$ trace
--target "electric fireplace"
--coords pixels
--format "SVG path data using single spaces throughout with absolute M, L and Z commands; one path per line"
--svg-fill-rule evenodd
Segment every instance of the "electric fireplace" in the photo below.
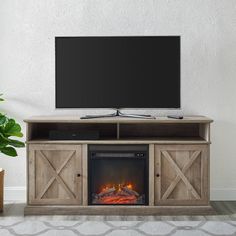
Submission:
M 148 145 L 89 145 L 88 156 L 88 201 L 89 205 L 148 205 Z

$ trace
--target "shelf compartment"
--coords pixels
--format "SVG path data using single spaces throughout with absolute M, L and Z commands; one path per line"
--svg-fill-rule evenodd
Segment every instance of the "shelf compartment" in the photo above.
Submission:
M 200 127 L 198 123 L 188 124 L 185 123 L 181 124 L 129 124 L 120 124 L 119 137 L 121 139 L 175 139 L 180 139 L 182 138 L 187 139 L 187 138 L 199 140 L 200 139 L 205 140 L 204 137 L 200 136 L 199 130 L 199 126 Z
M 29 129 L 28 136 L 28 141 L 39 140 L 49 140 L 49 135 L 50 131 L 56 130 L 57 131 L 71 131 L 75 132 L 94 131 L 98 131 L 99 133 L 99 139 L 116 139 L 117 137 L 117 125 L 115 124 L 105 124 L 93 123 L 95 124 L 90 123 L 86 124 L 82 123 L 30 123 L 29 126 L 28 131 Z
M 155 142 L 195 142 L 206 142 L 210 143 L 210 123 L 199 123 L 198 121 L 190 123 L 172 121 L 172 123 L 166 123 L 155 121 L 151 121 L 154 123 L 143 123 L 143 121 L 135 120 L 133 124 L 130 120 L 126 119 L 127 120 L 122 120 L 122 124 L 118 121 L 113 123 L 104 123 L 104 120 L 98 121 L 95 123 L 90 122 L 86 123 L 82 120 L 83 122 L 52 122 L 37 122 L 27 123 L 27 141 L 38 141 L 42 140 L 47 141 L 55 141 L 49 139 L 49 135 L 50 131 L 71 131 L 76 132 L 95 131 L 99 131 L 99 139 L 95 140 L 87 140 L 89 142 L 115 141 L 141 141 L 148 142 L 146 141 Z M 78 142 L 82 142 L 87 141 L 85 140 L 75 140 Z M 59 141 L 65 141 L 64 139 Z M 74 140 L 68 140 L 71 141 L 76 141 Z

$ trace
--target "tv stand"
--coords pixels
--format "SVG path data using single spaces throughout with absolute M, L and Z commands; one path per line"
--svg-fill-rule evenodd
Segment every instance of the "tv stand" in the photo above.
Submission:
M 122 113 L 119 109 L 116 109 L 116 112 L 111 114 L 99 115 L 87 115 L 80 118 L 83 119 L 87 119 L 102 118 L 119 117 L 131 118 L 148 119 L 157 119 L 154 116 L 142 114 L 126 114 Z
M 25 120 L 27 132 L 27 203 L 25 210 L 25 215 L 46 214 L 56 214 L 63 215 L 78 214 L 85 215 L 89 214 L 100 215 L 191 215 L 216 214 L 210 203 L 210 129 L 211 119 L 203 116 L 186 116 L 182 119 L 170 119 L 166 117 L 158 117 L 158 119 L 147 119 L 123 118 L 117 117 L 100 119 L 81 119 L 77 116 L 68 117 L 60 116 L 45 116 L 41 117 L 35 117 Z M 122 151 L 130 145 L 140 148 L 145 144 L 148 149 L 148 165 L 146 163 L 148 183 L 148 193 L 147 205 L 91 205 L 89 201 L 91 195 L 89 191 L 89 159 L 91 144 L 109 153 L 113 146 Z M 95 140 L 50 140 L 50 130 L 82 132 L 92 130 L 99 132 L 99 138 Z M 109 156 L 110 159 L 116 156 Z

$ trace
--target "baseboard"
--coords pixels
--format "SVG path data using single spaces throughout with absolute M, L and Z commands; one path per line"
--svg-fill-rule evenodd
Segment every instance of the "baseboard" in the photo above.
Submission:
M 4 201 L 26 201 L 26 187 L 24 186 L 13 186 L 11 187 L 5 187 L 4 190 Z
M 7 201 L 25 201 L 26 199 L 26 187 L 24 186 L 13 186 L 11 187 L 5 187 L 4 190 L 4 200 Z M 230 201 L 235 201 L 236 199 L 236 188 L 214 188 L 212 189 L 211 190 L 211 198 L 212 202 L 214 200 L 223 201 L 221 200 Z
M 236 188 L 212 188 L 211 191 L 210 199 L 213 201 L 236 201 Z

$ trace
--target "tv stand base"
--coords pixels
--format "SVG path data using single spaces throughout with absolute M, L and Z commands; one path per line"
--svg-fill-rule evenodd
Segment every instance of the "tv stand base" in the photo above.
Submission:
M 102 118 L 106 118 L 119 117 L 132 118 L 149 119 L 156 119 L 156 117 L 150 115 L 140 114 L 125 114 L 121 112 L 121 111 L 117 109 L 115 113 L 102 115 L 87 115 L 80 118 L 83 119 L 87 119 Z
M 26 206 L 24 210 L 24 215 L 216 215 L 217 213 L 211 205 L 205 206 Z

